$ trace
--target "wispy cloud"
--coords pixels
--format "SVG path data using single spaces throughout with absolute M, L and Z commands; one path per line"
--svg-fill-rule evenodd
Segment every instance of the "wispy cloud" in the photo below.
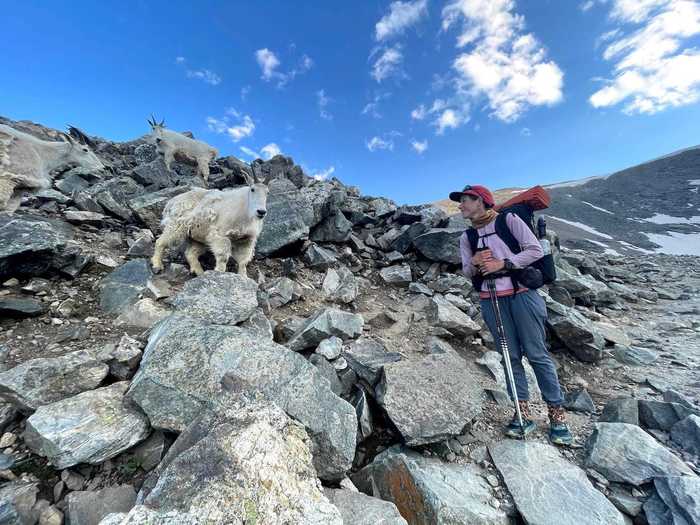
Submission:
M 334 166 L 330 166 L 329 168 L 312 173 L 311 175 L 314 179 L 319 180 L 325 180 L 329 178 L 335 171 L 335 167 Z
M 333 116 L 329 112 L 327 109 L 328 106 L 332 100 L 330 97 L 326 96 L 324 88 L 316 92 L 317 101 L 320 117 L 326 120 L 332 120 Z
M 391 3 L 389 7 L 389 12 L 380 19 L 375 26 L 375 39 L 378 41 L 386 40 L 399 35 L 403 34 L 405 30 L 414 25 L 424 16 L 427 15 L 427 0 L 417 0 L 413 2 L 408 2 L 396 1 Z
M 251 90 L 251 86 L 250 85 L 246 85 L 246 86 L 241 87 L 240 93 L 241 101 L 245 101 Z
M 586 12 L 593 8 L 595 4 L 595 0 L 586 0 L 579 5 L 579 7 L 582 11 Z
M 523 136 L 528 137 L 532 135 L 532 133 L 530 129 L 526 127 L 525 127 L 520 130 L 520 134 Z
M 614 62 L 612 78 L 605 80 L 605 85 L 588 98 L 593 107 L 602 108 L 623 104 L 622 111 L 628 114 L 653 114 L 668 108 L 686 105 L 700 100 L 700 51 L 687 40 L 700 33 L 700 3 L 690 0 L 611 0 L 610 21 L 619 24 L 615 29 L 606 33 L 608 45 L 603 52 L 603 59 Z
M 286 72 L 282 72 L 277 69 L 281 66 L 281 62 L 275 53 L 267 48 L 257 49 L 255 53 L 256 60 L 261 69 L 262 74 L 261 78 L 267 82 L 276 81 L 278 88 L 282 88 L 297 76 L 306 72 L 312 68 L 314 63 L 310 57 L 304 54 L 299 61 L 297 66 Z
M 375 136 L 368 140 L 365 141 L 366 146 L 369 151 L 372 152 L 379 150 L 386 150 L 393 151 L 394 147 L 393 139 L 389 138 L 382 138 L 378 136 Z
M 242 153 L 249 157 L 253 160 L 259 158 L 261 158 L 261 155 L 255 151 L 247 147 L 241 145 L 240 149 Z
M 391 97 L 391 92 L 384 92 L 375 94 L 371 102 L 367 103 L 364 107 L 361 113 L 364 115 L 369 115 L 377 119 L 382 118 L 382 114 L 380 113 L 379 108 L 381 101 L 387 99 Z
M 442 11 L 442 26 L 445 31 L 461 21 L 461 30 L 457 38 L 457 48 L 469 48 L 457 56 L 453 63 L 453 68 L 457 75 L 457 97 L 470 102 L 480 97 L 486 97 L 491 115 L 505 122 L 514 122 L 532 106 L 553 105 L 562 100 L 563 73 L 556 63 L 546 58 L 546 51 L 533 34 L 524 32 L 525 18 L 513 12 L 515 5 L 514 0 L 455 0 L 448 4 Z
M 278 145 L 275 143 L 270 143 L 265 146 L 261 148 L 260 152 L 265 160 L 268 160 L 277 155 L 281 154 L 282 152 Z
M 187 59 L 182 56 L 177 56 L 174 62 L 178 65 L 185 68 L 185 73 L 188 78 L 193 78 L 201 80 L 206 83 L 215 86 L 222 82 L 222 78 L 216 73 L 208 69 L 191 69 L 186 65 Z
M 209 116 L 206 119 L 207 126 L 210 131 L 221 134 L 225 134 L 229 136 L 233 142 L 238 142 L 244 138 L 251 136 L 254 132 L 255 126 L 253 119 L 248 115 L 242 115 L 233 108 L 227 108 L 222 118 L 217 118 Z
M 414 140 L 410 143 L 415 152 L 416 151 L 419 155 L 424 153 L 428 148 L 428 144 L 427 140 L 422 141 Z
M 440 135 L 444 134 L 445 130 L 450 128 L 455 129 L 468 121 L 469 117 L 454 109 L 446 109 L 440 113 L 434 121 L 433 124 L 437 129 L 436 134 Z
M 378 56 L 372 67 L 371 76 L 379 83 L 393 76 L 404 76 L 401 66 L 403 62 L 403 56 L 400 45 L 398 44 L 391 47 L 377 49 L 375 53 L 369 57 Z

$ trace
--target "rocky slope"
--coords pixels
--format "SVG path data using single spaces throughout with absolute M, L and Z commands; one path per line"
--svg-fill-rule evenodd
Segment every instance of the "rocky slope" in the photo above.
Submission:
M 500 429 L 512 415 L 498 354 L 480 316 L 478 299 L 459 272 L 456 244 L 465 223 L 432 206 L 399 207 L 387 199 L 366 196 L 336 180 L 315 182 L 286 156 L 248 165 L 230 156 L 211 165 L 210 183 L 217 188 L 243 183 L 242 171 L 272 175 L 266 222 L 248 279 L 229 272 L 190 277 L 181 255 L 173 252 L 165 272 L 154 276 L 147 261 L 166 200 L 195 184 L 192 167 L 179 163 L 168 173 L 145 137 L 123 144 L 95 138 L 98 154 L 115 169 L 106 180 L 74 168 L 56 174 L 54 188 L 26 198 L 14 216 L 0 215 L 0 519 L 1 523 L 417 523 L 672 523 L 698 519 L 700 431 L 700 259 L 693 257 L 653 255 L 623 257 L 565 249 L 557 253 L 559 280 L 541 292 L 548 304 L 548 338 L 565 390 L 577 446 L 559 450 L 546 442 L 546 411 L 532 382 L 538 431 L 525 443 L 501 439 Z M 55 133 L 34 123 L 9 123 L 44 138 Z

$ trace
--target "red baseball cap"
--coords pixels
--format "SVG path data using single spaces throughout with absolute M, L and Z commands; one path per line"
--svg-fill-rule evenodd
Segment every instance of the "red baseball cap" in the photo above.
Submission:
M 481 198 L 484 204 L 491 207 L 495 205 L 494 199 L 490 191 L 485 186 L 477 185 L 466 185 L 462 191 L 451 192 L 449 196 L 450 200 L 460 202 L 462 195 L 470 195 Z

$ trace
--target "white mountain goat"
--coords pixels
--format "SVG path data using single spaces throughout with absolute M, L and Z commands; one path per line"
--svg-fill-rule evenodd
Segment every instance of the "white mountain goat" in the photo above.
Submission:
M 69 134 L 61 133 L 62 141 L 48 141 L 40 139 L 6 125 L 0 124 L 0 211 L 7 211 L 11 213 L 18 207 L 22 190 L 34 190 L 50 188 L 52 183 L 51 172 L 55 169 L 64 167 L 79 166 L 97 172 L 103 172 L 108 168 L 92 151 L 93 143 L 84 133 L 74 127 L 69 127 Z
M 207 184 L 209 173 L 209 163 L 215 159 L 218 155 L 218 150 L 201 141 L 190 138 L 180 133 L 166 129 L 164 119 L 159 123 L 152 117 L 148 122 L 152 130 L 152 135 L 156 146 L 157 152 L 161 155 L 168 170 L 172 171 L 172 164 L 175 159 L 176 155 L 183 157 L 191 162 L 196 162 L 197 168 L 197 172 L 202 178 L 205 184 Z
M 216 262 L 215 270 L 225 272 L 229 258 L 233 256 L 237 263 L 239 274 L 247 276 L 246 266 L 252 260 L 256 243 L 263 226 L 263 220 L 267 212 L 267 201 L 268 191 L 267 180 L 262 183 L 254 181 L 247 177 L 247 185 L 225 190 L 213 190 L 195 189 L 174 197 L 166 204 L 162 219 L 163 232 L 156 241 L 154 254 L 151 260 L 155 272 L 160 272 L 163 268 L 162 256 L 165 249 L 173 245 L 187 241 L 185 257 L 193 273 L 200 276 L 204 271 L 198 258 L 209 249 L 214 255 Z

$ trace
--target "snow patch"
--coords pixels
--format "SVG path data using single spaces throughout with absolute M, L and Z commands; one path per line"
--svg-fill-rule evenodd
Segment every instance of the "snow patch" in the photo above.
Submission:
M 587 205 L 593 208 L 598 210 L 609 214 L 614 215 L 614 213 L 610 211 L 600 207 L 594 205 L 590 203 L 585 201 L 581 201 L 582 203 Z
M 603 233 L 599 232 L 592 227 L 579 222 L 571 221 L 552 216 L 550 216 L 551 218 L 564 223 L 571 225 L 588 232 L 601 237 L 604 238 L 613 240 L 613 237 Z
M 655 252 L 676 255 L 691 255 L 700 256 L 700 233 L 694 233 L 686 234 L 675 232 L 668 232 L 668 234 L 662 234 L 644 233 L 650 241 L 660 246 Z
M 617 242 L 629 249 L 637 251 L 648 254 L 656 253 L 652 250 L 648 250 L 643 248 L 638 247 L 627 242 L 622 240 Z
M 688 181 L 689 185 L 700 186 L 700 179 L 693 179 L 695 180 L 690 180 Z
M 588 177 L 583 179 L 571 181 L 566 181 L 549 185 L 545 185 L 544 188 L 549 189 L 559 188 L 564 187 L 571 187 L 580 186 L 585 184 L 593 180 L 600 179 L 606 179 L 611 175 L 605 175 L 603 176 L 596 176 Z
M 646 222 L 651 222 L 657 224 L 700 224 L 700 216 L 693 216 L 689 218 L 681 217 L 676 217 L 663 214 L 656 213 L 655 215 L 649 218 L 645 219 Z

